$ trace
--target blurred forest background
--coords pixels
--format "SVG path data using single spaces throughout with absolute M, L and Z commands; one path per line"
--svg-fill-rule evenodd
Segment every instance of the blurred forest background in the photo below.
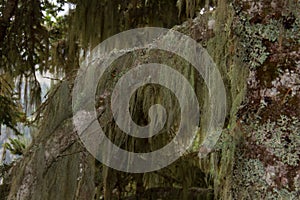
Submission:
M 0 0 L 0 124 L 1 128 L 0 143 L 0 199 L 40 200 L 48 199 L 221 199 L 300 199 L 300 16 L 300 0 L 93 0 Z M 207 157 L 199 159 L 198 154 L 200 145 L 207 133 L 200 130 L 190 151 L 171 165 L 158 171 L 140 174 L 133 174 L 116 171 L 103 165 L 92 157 L 80 141 L 72 124 L 72 104 L 71 93 L 74 81 L 81 62 L 100 42 L 121 31 L 148 26 L 171 28 L 192 37 L 208 51 L 220 71 L 226 87 L 228 110 L 221 137 L 212 152 Z M 167 52 L 156 52 L 138 50 L 127 54 L 115 62 L 105 74 L 106 79 L 99 82 L 96 97 L 98 110 L 104 110 L 99 121 L 109 138 L 121 147 L 133 151 L 147 151 L 159 148 L 167 143 L 173 137 L 180 119 L 180 110 L 174 109 L 178 103 L 174 95 L 165 89 L 157 86 L 147 85 L 139 89 L 130 102 L 130 109 L 133 120 L 142 125 L 148 123 L 148 108 L 157 101 L 169 108 L 171 121 L 157 138 L 140 140 L 123 134 L 117 127 L 110 112 L 109 100 L 114 84 L 125 71 L 139 64 L 134 60 L 141 62 L 161 61 L 182 73 L 191 83 L 199 100 L 202 114 L 206 112 L 208 94 L 202 79 L 189 64 Z M 205 123 L 205 115 L 201 115 L 201 123 Z

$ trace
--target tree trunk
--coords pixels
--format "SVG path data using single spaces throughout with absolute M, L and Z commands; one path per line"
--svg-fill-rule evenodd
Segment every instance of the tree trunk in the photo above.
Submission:
M 214 14 L 205 14 L 174 28 L 188 35 L 206 47 L 220 71 L 226 87 L 228 112 L 223 133 L 216 149 L 207 157 L 199 160 L 189 155 L 181 159 L 170 166 L 155 173 L 143 174 L 136 176 L 114 170 L 107 167 L 97 168 L 94 159 L 85 149 L 79 140 L 72 123 L 71 96 L 72 82 L 64 82 L 57 86 L 48 102 L 42 125 L 37 136 L 23 158 L 16 162 L 11 173 L 12 179 L 8 199 L 36 200 L 45 199 L 90 199 L 104 197 L 108 199 L 119 199 L 121 194 L 130 200 L 138 196 L 145 199 L 159 198 L 166 199 L 173 195 L 181 199 L 212 199 L 279 199 L 285 195 L 293 199 L 299 196 L 300 181 L 299 154 L 299 144 L 300 122 L 296 119 L 300 114 L 300 96 L 299 91 L 300 71 L 299 18 L 299 10 L 285 14 L 284 12 L 294 6 L 299 7 L 294 1 L 288 1 L 290 7 L 284 7 L 283 1 L 273 1 L 271 12 L 268 5 L 263 2 L 257 5 L 252 2 L 243 3 L 235 2 L 231 4 L 225 0 L 219 0 Z M 203 112 L 205 108 L 206 95 L 203 83 L 195 81 L 194 73 L 188 64 L 180 62 L 175 65 L 171 59 L 168 64 L 172 64 L 192 82 L 198 96 L 202 96 Z M 104 129 L 110 131 L 108 135 L 115 141 L 125 144 L 128 138 L 120 136 L 120 131 L 116 129 L 116 124 L 109 124 L 110 118 L 104 115 Z M 144 52 L 138 52 L 126 56 L 114 64 L 120 72 L 129 68 L 138 54 L 144 54 Z M 131 105 L 150 105 L 154 95 L 146 89 L 138 94 Z M 136 108 L 132 111 L 133 117 L 142 121 L 147 119 L 141 113 L 146 111 Z M 136 181 L 136 194 L 130 194 L 125 189 L 132 186 L 128 177 Z M 99 90 L 111 87 L 114 80 L 110 82 L 99 82 Z M 279 144 L 273 144 L 271 139 L 276 135 L 275 131 L 280 131 Z M 143 59 L 151 61 L 150 57 L 159 54 L 147 52 Z M 203 188 L 193 189 L 194 184 L 198 181 Z M 291 15 L 296 18 L 293 22 L 285 21 Z M 277 23 L 283 23 L 279 32 L 275 28 Z M 269 19 L 273 14 L 277 16 L 273 21 Z M 293 80 L 288 79 L 293 72 Z M 273 122 L 273 130 L 268 130 Z M 172 172 L 173 176 L 169 176 L 168 170 Z M 280 122 L 282 115 L 287 116 Z M 289 31 L 295 34 L 289 36 Z M 290 125 L 292 129 L 285 130 Z M 287 70 L 286 74 L 280 70 Z M 161 91 L 154 89 L 154 93 Z M 258 137 L 265 137 L 261 141 Z M 198 173 L 196 180 L 194 173 Z M 276 94 L 271 93 L 276 90 Z

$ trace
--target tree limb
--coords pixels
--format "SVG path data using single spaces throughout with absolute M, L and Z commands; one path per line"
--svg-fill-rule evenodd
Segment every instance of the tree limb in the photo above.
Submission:
M 6 34 L 7 29 L 9 26 L 10 20 L 13 15 L 14 15 L 15 10 L 16 6 L 17 8 L 18 0 L 8 0 L 5 6 L 4 7 L 2 15 L 0 18 L 0 44 L 2 44 L 4 40 L 4 38 Z

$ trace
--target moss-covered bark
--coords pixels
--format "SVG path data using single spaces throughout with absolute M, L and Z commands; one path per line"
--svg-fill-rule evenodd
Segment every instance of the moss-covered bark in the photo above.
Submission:
M 62 82 L 49 100 L 43 121 L 38 135 L 24 157 L 13 166 L 11 187 L 9 199 L 91 199 L 95 198 L 116 199 L 171 199 L 255 199 L 278 199 L 287 197 L 296 199 L 299 194 L 299 129 L 299 76 L 299 11 L 291 8 L 299 6 L 293 1 L 288 1 L 290 7 L 283 8 L 285 4 L 281 1 L 272 1 L 272 9 L 264 1 L 257 4 L 251 1 L 239 3 L 219 0 L 214 10 L 173 28 L 190 36 L 206 47 L 220 71 L 226 87 L 228 112 L 222 136 L 214 151 L 207 157 L 199 160 L 197 149 L 188 153 L 170 166 L 155 172 L 140 174 L 131 174 L 116 171 L 95 162 L 80 143 L 71 123 L 71 105 L 70 92 L 73 83 Z M 180 109 L 171 109 L 179 104 L 170 91 L 160 87 L 148 85 L 139 89 L 133 96 L 130 102 L 130 109 L 134 122 L 143 125 L 148 123 L 148 108 L 155 103 L 163 104 L 171 113 L 162 135 L 145 140 L 131 137 L 122 133 L 115 123 L 111 114 L 109 97 L 116 82 L 123 73 L 143 62 L 158 62 L 171 66 L 185 76 L 193 87 L 200 102 L 200 108 L 203 113 L 207 112 L 206 108 L 208 94 L 203 80 L 199 78 L 190 64 L 168 52 L 139 50 L 125 55 L 114 63 L 99 82 L 96 97 L 97 103 L 96 107 L 106 111 L 98 118 L 108 137 L 122 148 L 133 151 L 148 151 L 159 148 L 169 141 L 176 130 L 176 125 L 180 120 L 179 114 Z M 290 14 L 296 18 L 293 22 L 285 21 Z M 199 130 L 198 136 L 201 140 L 206 134 Z M 274 24 L 281 25 L 278 33 Z M 205 119 L 201 118 L 201 123 L 205 123 Z
M 71 102 L 70 95 L 70 91 L 67 82 L 58 86 L 53 98 L 48 101 L 48 105 L 44 115 L 45 119 L 43 124 L 33 142 L 24 155 L 23 159 L 16 162 L 12 169 L 11 176 L 12 176 L 10 192 L 8 199 L 92 199 L 94 191 L 94 160 L 81 145 L 75 132 L 72 123 L 70 106 Z

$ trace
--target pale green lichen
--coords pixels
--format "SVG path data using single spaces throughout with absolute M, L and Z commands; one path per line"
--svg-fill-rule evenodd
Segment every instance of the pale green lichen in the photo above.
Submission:
M 234 181 L 232 189 L 233 193 L 233 199 L 265 199 L 269 200 L 276 199 L 283 199 L 296 200 L 298 195 L 298 190 L 291 191 L 288 186 L 284 187 L 273 187 L 275 186 L 273 182 L 270 182 L 270 173 L 269 168 L 264 166 L 262 162 L 258 159 L 239 159 L 235 167 L 234 172 Z M 273 173 L 271 176 L 276 176 L 275 172 L 271 172 Z
M 265 168 L 261 162 L 257 159 L 252 159 L 248 160 L 246 159 L 243 159 L 236 161 L 236 165 L 233 173 L 234 175 L 234 185 L 232 189 L 233 191 L 233 195 L 234 199 L 261 199 L 261 195 L 266 192 L 265 189 L 266 191 L 267 182 L 263 179 L 265 172 Z
M 235 165 L 233 171 L 233 185 L 232 189 L 234 199 L 289 199 L 294 200 L 299 196 L 300 176 L 298 171 L 294 177 L 291 176 L 291 170 L 296 170 L 300 162 L 300 122 L 298 118 L 294 117 L 288 117 L 283 115 L 277 120 L 273 121 L 269 120 L 264 123 L 262 123 L 259 117 L 247 127 L 245 125 L 248 140 L 245 144 L 245 149 L 243 152 L 243 148 L 236 152 L 236 156 Z
M 288 190 L 284 189 L 278 189 L 274 188 L 272 191 L 268 192 L 265 199 L 270 200 L 276 199 L 280 199 L 285 200 L 285 199 L 290 200 L 297 200 L 299 197 L 296 191 L 289 192 Z
M 263 145 L 272 153 L 277 157 L 285 164 L 293 166 L 297 166 L 300 161 L 300 124 L 299 120 L 295 117 L 289 118 L 285 116 L 280 116 L 282 117 L 275 122 L 271 122 L 270 120 L 266 123 L 262 125 L 255 124 L 255 129 L 253 133 L 254 138 L 257 145 Z
M 236 25 L 235 31 L 242 39 L 241 41 L 242 45 L 245 50 L 245 55 L 242 55 L 242 60 L 249 63 L 251 68 L 255 68 L 261 66 L 269 56 L 269 51 L 268 53 L 267 48 L 263 42 L 264 39 L 270 42 L 274 42 L 278 40 L 280 33 L 281 22 L 277 20 L 271 19 L 268 24 L 264 24 L 258 23 L 254 24 L 250 23 L 250 17 L 245 15 L 241 14 L 240 19 Z

